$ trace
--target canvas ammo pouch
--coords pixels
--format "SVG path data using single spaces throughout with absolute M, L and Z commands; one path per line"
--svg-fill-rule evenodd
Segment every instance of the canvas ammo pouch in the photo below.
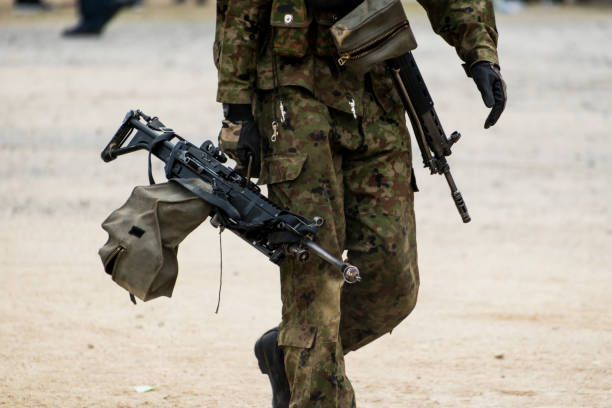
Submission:
M 416 48 L 417 44 L 411 29 L 400 0 L 366 0 L 337 22 L 331 28 L 331 33 L 339 53 L 338 63 L 354 72 L 366 73 L 376 64 L 402 55 Z
M 116 210 L 103 222 L 102 227 L 109 235 L 108 242 L 98 251 L 106 272 L 112 276 L 113 281 L 143 301 L 150 300 L 160 296 L 171 297 L 178 273 L 177 253 L 179 244 L 191 232 L 206 219 L 210 212 L 212 206 L 177 183 L 171 182 L 135 187 L 127 201 L 123 206 Z M 208 192 L 212 192 L 210 185 L 199 179 L 190 179 L 191 183 Z
M 273 38 L 273 49 L 276 54 L 285 57 L 301 58 L 307 55 L 309 44 L 308 37 L 309 27 L 312 20 L 309 14 L 304 0 L 273 0 L 270 18 L 270 24 L 272 28 Z

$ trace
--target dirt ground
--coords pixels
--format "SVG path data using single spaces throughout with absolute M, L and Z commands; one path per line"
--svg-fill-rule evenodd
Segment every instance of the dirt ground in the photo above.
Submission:
M 216 75 L 211 59 L 213 5 L 201 10 L 190 4 L 180 10 L 161 0 L 119 16 L 100 39 L 65 40 L 59 32 L 76 21 L 69 6 L 42 15 L 12 13 L 9 0 L 0 0 L 0 355 L 0 407 L 269 407 L 270 393 L 267 378 L 259 373 L 252 351 L 254 340 L 280 319 L 279 283 L 275 267 L 229 233 L 224 233 L 224 275 L 221 311 L 215 315 L 219 258 L 217 231 L 205 224 L 188 237 L 179 250 L 180 272 L 174 296 L 132 306 L 126 293 L 105 275 L 96 251 L 107 239 L 99 224 L 125 200 L 134 186 L 147 183 L 145 154 L 132 154 L 105 165 L 98 156 L 128 110 L 136 107 L 155 115 L 195 143 L 216 138 L 222 111 L 215 101 Z M 460 130 L 464 136 L 449 161 L 474 219 L 469 225 L 461 224 L 442 178 L 416 169 L 420 188 L 416 204 L 422 285 L 417 309 L 393 333 L 346 357 L 347 369 L 361 407 L 463 407 L 612 408 L 612 135 L 612 10 L 540 7 L 498 17 L 502 71 L 508 83 L 509 104 L 498 125 L 486 132 L 481 128 L 487 113 L 473 83 L 462 72 L 454 51 L 432 32 L 422 11 L 408 4 L 419 46 L 415 53 L 447 131 Z M 134 386 L 155 385 L 154 392 L 136 393 Z

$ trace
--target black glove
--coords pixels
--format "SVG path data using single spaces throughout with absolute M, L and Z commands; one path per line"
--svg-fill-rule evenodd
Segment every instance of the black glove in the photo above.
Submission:
M 479 61 L 470 68 L 468 76 L 472 77 L 476 84 L 482 96 L 484 102 L 487 107 L 492 108 L 490 113 L 487 118 L 484 125 L 485 129 L 491 127 L 497 122 L 505 107 L 507 98 L 506 91 L 506 85 L 501 75 L 499 66 L 486 61 Z
M 224 104 L 224 115 L 226 119 L 222 123 L 222 128 L 219 135 L 219 146 L 222 150 L 225 153 L 237 163 L 236 169 L 241 175 L 257 177 L 260 170 L 260 136 L 257 125 L 251 113 L 251 105 L 244 105 Z M 249 161 L 250 163 L 250 174 L 249 171 Z

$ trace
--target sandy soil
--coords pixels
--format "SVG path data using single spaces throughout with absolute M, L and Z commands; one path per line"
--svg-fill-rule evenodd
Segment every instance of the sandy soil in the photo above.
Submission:
M 100 39 L 63 40 L 58 33 L 75 20 L 69 7 L 43 16 L 13 15 L 9 0 L 0 1 L 0 288 L 0 407 L 269 407 L 270 392 L 266 377 L 259 373 L 252 352 L 253 341 L 280 318 L 279 284 L 275 267 L 229 233 L 223 234 L 225 271 L 221 311 L 214 315 L 218 280 L 218 235 L 206 224 L 189 236 L 180 249 L 181 270 L 173 298 L 132 305 L 126 293 L 105 276 L 96 252 L 106 239 L 100 222 L 126 199 L 133 186 L 146 183 L 146 155 L 138 153 L 105 165 L 98 156 L 128 109 L 139 108 L 156 115 L 195 143 L 216 137 L 221 112 L 214 100 L 216 76 L 210 57 L 213 34 L 212 8 L 177 10 L 160 1 L 153 7 L 123 13 Z M 499 16 L 500 52 L 511 99 L 499 125 L 487 132 L 482 129 L 486 112 L 472 82 L 465 78 L 453 50 L 432 33 L 422 12 L 411 13 L 420 47 L 415 53 L 448 132 L 458 128 L 464 136 L 450 160 L 454 173 L 474 220 L 462 226 L 442 179 L 417 169 L 421 191 L 417 199 L 422 286 L 417 310 L 391 334 L 347 357 L 348 374 L 356 389 L 359 407 L 497 407 L 612 408 L 612 204 L 612 46 L 612 11 L 536 8 L 516 16 Z M 153 392 L 136 393 L 137 385 L 157 386 Z

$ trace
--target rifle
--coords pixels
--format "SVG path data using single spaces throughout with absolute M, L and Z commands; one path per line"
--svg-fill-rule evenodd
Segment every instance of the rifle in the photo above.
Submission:
M 464 223 L 470 222 L 471 218 L 463 198 L 454 181 L 446 157 L 451 154 L 451 146 L 458 141 L 461 136 L 456 130 L 447 138 L 434 108 L 434 103 L 430 95 L 411 52 L 407 52 L 405 55 L 387 60 L 387 64 L 391 70 L 394 82 L 414 130 L 416 140 L 423 159 L 424 166 L 430 169 L 431 174 L 443 174 L 449 186 L 453 200 Z
M 151 154 L 165 162 L 165 174 L 167 179 L 175 181 L 201 198 L 212 206 L 211 223 L 214 227 L 230 230 L 266 256 L 275 264 L 279 264 L 288 256 L 294 256 L 301 262 L 309 260 L 309 250 L 335 267 L 341 272 L 346 282 L 353 283 L 361 280 L 358 268 L 333 256 L 313 241 L 324 220 L 318 216 L 311 220 L 278 207 L 262 195 L 258 186 L 223 164 L 228 160 L 224 153 L 210 141 L 206 141 L 199 147 L 190 143 L 166 126 L 156 117 L 151 117 L 138 110 L 131 110 L 126 115 L 122 124 L 101 154 L 103 161 L 109 162 L 122 155 L 138 150 L 149 150 L 149 181 L 154 184 L 151 169 Z M 197 177 L 212 186 L 212 193 L 206 192 L 188 180 Z M 124 145 L 135 129 L 136 132 L 124 148 Z M 171 143 L 171 139 L 179 139 L 175 144 Z

